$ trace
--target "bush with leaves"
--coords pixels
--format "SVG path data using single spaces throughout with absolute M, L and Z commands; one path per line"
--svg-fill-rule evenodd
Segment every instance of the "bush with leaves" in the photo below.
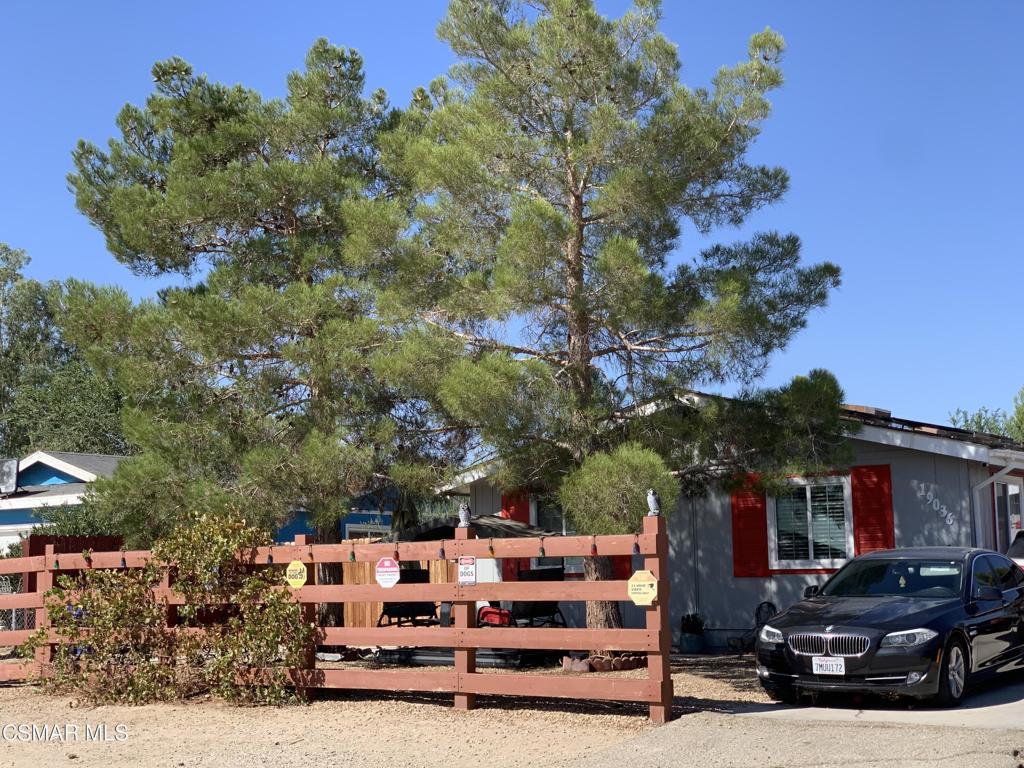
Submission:
M 308 662 L 315 627 L 281 587 L 282 566 L 252 566 L 246 556 L 255 547 L 269 543 L 265 532 L 249 527 L 239 514 L 196 514 L 155 545 L 152 560 L 140 569 L 92 569 L 58 577 L 55 587 L 45 595 L 50 627 L 60 641 L 54 652 L 51 674 L 41 682 L 52 691 L 74 693 L 91 702 L 136 704 L 177 699 L 208 692 L 231 702 L 281 704 L 295 699 L 286 670 Z M 173 590 L 185 599 L 182 606 L 169 606 L 158 590 L 167 568 Z M 26 656 L 48 641 L 43 628 L 22 649 Z

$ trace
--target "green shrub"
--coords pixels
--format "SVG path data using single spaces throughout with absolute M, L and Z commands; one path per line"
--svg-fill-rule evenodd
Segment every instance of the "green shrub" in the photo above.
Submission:
M 586 458 L 582 465 L 565 479 L 559 491 L 559 499 L 576 530 L 582 533 L 598 535 L 633 533 L 641 529 L 643 515 L 648 513 L 647 491 L 650 487 L 656 490 L 661 500 L 661 514 L 668 515 L 674 510 L 679 491 L 679 484 L 658 454 L 635 443 L 627 443 L 619 446 L 609 453 L 596 453 Z
M 235 703 L 279 704 L 294 700 L 286 669 L 303 665 L 313 641 L 314 625 L 304 619 L 302 609 L 283 588 L 283 565 L 251 567 L 239 555 L 269 542 L 265 533 L 247 526 L 238 514 L 195 515 L 154 546 L 154 560 L 141 569 L 84 570 L 74 577 L 63 575 L 45 597 L 50 626 L 61 642 L 55 649 L 51 675 L 40 680 L 50 690 L 75 694 L 90 702 L 139 704 L 185 698 L 207 692 Z M 160 564 L 169 562 L 172 588 L 186 599 L 186 605 L 170 606 L 154 591 L 160 586 L 166 567 Z M 29 656 L 46 641 L 46 631 L 41 628 L 22 649 Z M 248 673 L 255 668 L 264 673 L 255 679 Z

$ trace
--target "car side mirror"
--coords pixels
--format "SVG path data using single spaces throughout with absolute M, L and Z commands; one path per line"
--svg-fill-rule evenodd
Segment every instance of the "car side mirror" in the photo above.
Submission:
M 1003 601 L 1003 591 L 997 587 L 989 586 L 980 586 L 976 593 L 975 599 L 978 601 Z
M 811 598 L 817 595 L 820 591 L 820 587 L 817 585 L 810 585 L 805 588 L 803 594 L 803 598 L 807 599 Z

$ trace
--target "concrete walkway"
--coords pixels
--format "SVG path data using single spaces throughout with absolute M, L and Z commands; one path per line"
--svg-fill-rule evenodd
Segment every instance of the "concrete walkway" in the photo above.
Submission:
M 951 709 L 873 698 L 857 701 L 849 697 L 831 697 L 819 706 L 796 706 L 734 702 L 713 711 L 682 712 L 675 721 L 576 762 L 562 764 L 594 768 L 743 768 L 755 766 L 786 768 L 918 768 L 1020 768 L 1024 762 L 1024 677 L 1017 675 L 975 688 L 958 708 Z
M 1024 679 L 1017 672 L 1004 682 L 997 680 L 970 691 L 959 707 L 947 709 L 937 708 L 926 703 L 912 704 L 873 698 L 858 702 L 847 697 L 829 699 L 827 706 L 805 706 L 789 707 L 781 705 L 738 710 L 736 714 L 742 717 L 752 717 L 791 721 L 875 722 L 893 724 L 927 725 L 993 729 L 1024 729 Z

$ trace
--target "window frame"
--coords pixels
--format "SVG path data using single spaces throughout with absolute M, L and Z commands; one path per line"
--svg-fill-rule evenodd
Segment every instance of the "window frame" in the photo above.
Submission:
M 582 575 L 584 571 L 582 557 L 561 557 L 563 573 L 567 575 L 576 574 Z M 538 511 L 539 507 L 537 497 L 531 494 L 529 498 L 529 513 L 530 525 L 538 527 Z M 550 568 L 558 568 L 558 565 L 548 564 L 540 564 L 538 557 L 531 557 L 530 562 L 531 570 Z M 561 532 L 563 536 L 567 535 L 566 513 L 559 506 L 562 521 Z M 566 563 L 570 559 L 573 563 Z
M 791 477 L 786 480 L 786 485 L 804 488 L 807 499 L 807 531 L 811 533 L 811 508 L 808 487 L 819 485 L 841 485 L 843 489 L 844 517 L 847 556 L 843 558 L 790 560 L 779 559 L 777 555 L 778 534 L 776 516 L 776 498 L 772 495 L 766 496 L 767 523 L 768 527 L 769 566 L 771 570 L 837 569 L 853 558 L 855 541 L 853 527 L 852 488 L 849 474 L 811 477 Z M 810 539 L 809 554 L 813 555 L 813 543 Z
M 392 531 L 391 527 L 375 523 L 345 523 L 344 540 L 364 538 L 377 538 L 377 534 L 382 537 L 390 535 Z M 358 530 L 365 530 L 365 534 L 352 536 L 350 532 L 352 529 Z

